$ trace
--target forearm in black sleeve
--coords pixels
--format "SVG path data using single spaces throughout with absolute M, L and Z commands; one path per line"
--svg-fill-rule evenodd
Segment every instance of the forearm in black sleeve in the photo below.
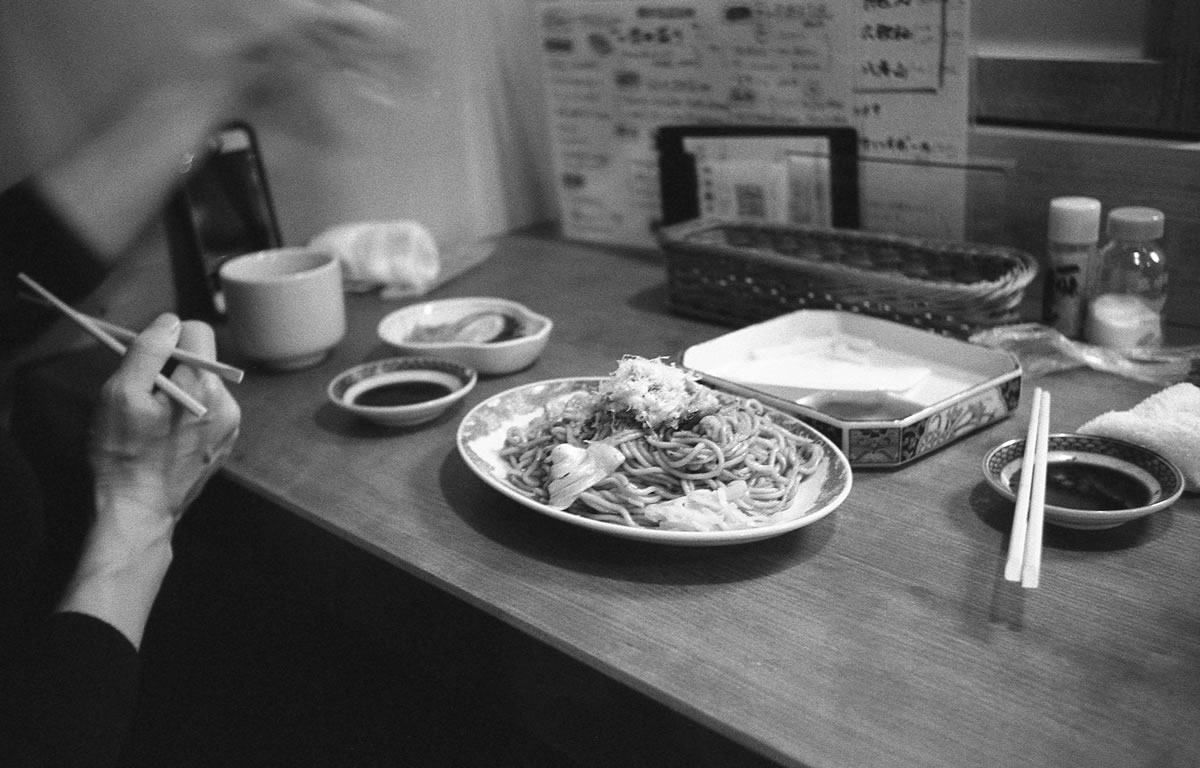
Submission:
M 134 716 L 140 677 L 140 662 L 136 649 L 117 629 L 94 617 L 77 613 L 58 613 L 51 616 L 35 637 L 27 653 L 4 670 L 0 683 L 0 765 L 16 768 L 39 766 L 99 768 L 116 764 Z

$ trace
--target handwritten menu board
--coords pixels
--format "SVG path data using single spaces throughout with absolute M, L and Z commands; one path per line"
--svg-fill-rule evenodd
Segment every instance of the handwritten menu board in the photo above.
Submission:
M 625 0 L 543 0 L 538 9 L 542 61 L 564 235 L 571 238 L 633 245 L 652 245 L 654 224 L 661 212 L 654 134 L 659 126 L 701 124 L 851 126 L 858 130 L 863 229 L 953 238 L 962 238 L 966 179 L 968 0 L 668 0 L 648 3 Z

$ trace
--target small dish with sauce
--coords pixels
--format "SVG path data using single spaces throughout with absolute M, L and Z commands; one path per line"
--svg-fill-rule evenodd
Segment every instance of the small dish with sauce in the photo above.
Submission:
M 535 312 L 517 302 L 501 298 L 469 297 L 422 302 L 389 313 L 378 323 L 377 332 L 382 340 L 404 354 L 439 357 L 456 361 L 486 375 L 504 374 L 520 370 L 532 364 L 546 347 L 553 324 L 551 319 Z
M 1045 518 L 1047 522 L 1069 528 L 1092 530 L 1112 528 L 1167 508 L 1179 498 L 1184 488 L 1184 479 L 1178 467 L 1149 448 L 1102 436 L 1064 433 L 1050 435 L 1048 440 Z M 1025 439 L 1013 439 L 993 448 L 983 459 L 984 475 L 990 485 L 1003 496 L 1015 502 L 1015 492 L 1019 484 L 1025 447 Z
M 433 420 L 463 398 L 474 388 L 478 378 L 475 370 L 452 361 L 433 358 L 395 357 L 365 363 L 346 370 L 333 379 L 327 387 L 328 397 L 335 406 L 373 422 L 388 426 L 413 426 Z

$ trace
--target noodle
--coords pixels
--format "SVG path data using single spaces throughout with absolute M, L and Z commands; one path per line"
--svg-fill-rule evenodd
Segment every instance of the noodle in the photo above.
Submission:
M 550 407 L 525 429 L 512 428 L 499 454 L 509 470 L 508 482 L 535 500 L 546 504 L 549 498 L 550 455 L 555 446 L 564 443 L 581 448 L 592 442 L 603 441 L 619 450 L 624 459 L 616 471 L 582 492 L 567 508 L 570 512 L 595 519 L 638 527 L 679 527 L 698 530 L 750 527 L 769 523 L 772 517 L 788 509 L 804 479 L 815 472 L 825 454 L 817 443 L 793 433 L 774 421 L 763 405 L 756 400 L 725 397 L 716 412 L 674 426 L 644 427 L 623 414 L 611 412 L 597 393 L 577 393 L 563 403 Z M 669 526 L 655 510 L 674 500 L 674 509 L 704 508 L 696 514 L 720 515 L 716 522 L 702 523 L 690 519 Z

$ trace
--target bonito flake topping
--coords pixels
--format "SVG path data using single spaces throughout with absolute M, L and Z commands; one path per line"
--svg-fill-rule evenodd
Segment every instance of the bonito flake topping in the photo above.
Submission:
M 662 426 L 676 427 L 680 424 L 719 411 L 720 403 L 715 392 L 699 383 L 697 377 L 690 372 L 664 362 L 661 358 L 650 359 L 634 356 L 626 356 L 618 363 L 618 367 L 601 386 L 599 393 L 609 409 L 618 415 L 627 413 L 648 429 L 656 429 Z

